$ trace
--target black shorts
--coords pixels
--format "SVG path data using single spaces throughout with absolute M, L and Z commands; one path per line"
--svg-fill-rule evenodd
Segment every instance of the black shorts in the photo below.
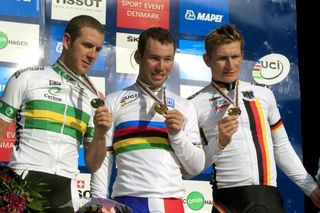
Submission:
M 234 187 L 214 190 L 213 194 L 214 204 L 212 211 L 214 213 L 222 212 L 231 213 L 284 213 L 285 211 L 282 198 L 277 188 L 272 186 L 256 185 L 251 185 L 253 186 Z
M 50 207 L 44 212 L 57 213 L 74 213 L 73 204 L 72 205 L 71 184 L 71 179 L 64 177 L 52 174 L 42 172 L 32 171 L 28 171 L 28 173 L 25 178 L 27 180 L 35 180 L 44 183 L 48 184 L 47 185 L 48 191 L 39 193 L 49 201 L 49 203 Z

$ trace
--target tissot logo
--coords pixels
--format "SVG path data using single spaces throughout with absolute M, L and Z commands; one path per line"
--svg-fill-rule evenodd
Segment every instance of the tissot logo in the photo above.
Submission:
M 103 1 L 101 0 L 56 0 L 56 3 L 61 4 L 59 3 L 71 5 L 76 5 L 80 6 L 84 5 L 90 7 L 97 7 L 97 8 L 99 7 L 101 2 Z

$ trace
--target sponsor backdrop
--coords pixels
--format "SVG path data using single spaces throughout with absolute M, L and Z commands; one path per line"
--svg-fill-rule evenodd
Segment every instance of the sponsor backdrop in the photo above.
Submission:
M 186 97 L 197 91 L 210 82 L 210 72 L 203 62 L 202 57 L 204 50 L 203 40 L 205 35 L 213 29 L 225 23 L 234 23 L 242 32 L 246 40 L 244 61 L 240 78 L 246 81 L 255 82 L 269 85 L 275 93 L 282 116 L 291 141 L 298 154 L 302 159 L 300 123 L 300 88 L 298 76 L 296 17 L 296 0 L 261 0 L 249 1 L 227 0 L 54 0 L 2 0 L 0 10 L 0 96 L 9 77 L 17 69 L 35 65 L 53 64 L 61 52 L 61 39 L 64 26 L 69 19 L 80 14 L 87 14 L 95 17 L 104 24 L 106 32 L 105 44 L 95 66 L 91 68 L 89 74 L 103 95 L 123 88 L 135 82 L 139 66 L 133 61 L 133 53 L 136 47 L 139 33 L 145 28 L 153 26 L 160 26 L 169 29 L 177 39 L 178 47 L 174 69 L 167 84 L 168 88 L 177 94 Z M 210 212 L 212 204 L 211 197 L 211 188 L 208 181 L 212 171 L 209 169 L 191 180 L 186 180 L 185 185 L 187 194 L 184 200 L 186 212 Z M 279 187 L 283 196 L 287 212 L 303 212 L 303 193 L 279 171 Z M 87 200 L 90 196 L 89 175 L 83 161 L 83 149 L 79 161 L 79 169 L 81 173 L 78 179 L 79 192 L 82 198 Z M 8 161 L 15 139 L 14 126 L 13 124 L 0 143 L 0 161 Z

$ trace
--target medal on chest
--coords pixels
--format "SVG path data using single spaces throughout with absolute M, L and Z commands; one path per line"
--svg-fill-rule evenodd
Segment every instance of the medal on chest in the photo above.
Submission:
M 240 115 L 241 113 L 241 111 L 238 102 L 238 87 L 239 81 L 237 80 L 234 90 L 234 93 L 235 101 L 234 101 L 219 87 L 216 83 L 212 81 L 211 84 L 214 89 L 229 102 L 229 103 L 233 106 L 228 108 L 228 114 L 229 116 L 236 115 Z
M 101 99 L 99 94 L 97 90 L 92 82 L 89 78 L 89 77 L 85 75 L 81 76 L 81 78 L 78 76 L 67 67 L 66 66 L 62 61 L 58 60 L 58 61 L 54 66 L 53 64 L 53 69 L 57 69 L 60 71 L 58 72 L 63 72 L 67 74 L 69 78 L 76 82 L 77 82 L 97 96 L 97 98 L 92 99 L 90 103 L 93 108 L 97 108 L 104 105 L 104 101 Z
M 151 98 L 155 100 L 156 103 L 154 107 L 156 112 L 160 114 L 161 115 L 165 115 L 168 108 L 166 101 L 165 88 L 163 88 L 158 92 L 162 92 L 163 101 L 150 90 L 147 86 L 143 85 L 143 84 L 138 78 L 136 82 L 140 89 L 141 89 L 148 94 Z

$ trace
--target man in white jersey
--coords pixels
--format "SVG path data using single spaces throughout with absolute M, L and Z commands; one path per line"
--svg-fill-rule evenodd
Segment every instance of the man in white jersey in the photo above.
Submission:
M 213 165 L 214 169 L 213 190 L 214 207 L 212 212 L 255 213 L 264 213 L 285 212 L 282 200 L 277 188 L 277 182 L 276 165 L 310 197 L 316 206 L 320 206 L 320 191 L 319 187 L 312 177 L 307 173 L 292 146 L 285 131 L 273 92 L 268 88 L 251 84 L 238 79 L 243 58 L 243 51 L 244 41 L 242 35 L 233 25 L 227 24 L 212 31 L 205 37 L 205 48 L 206 52 L 203 56 L 204 61 L 211 70 L 212 74 L 212 82 L 199 92 L 189 98 L 196 106 L 200 130 L 203 139 L 207 144 L 204 148 L 206 156 L 206 168 Z
M 77 209 L 76 202 L 72 202 L 72 198 L 78 197 L 75 181 L 78 171 L 79 148 L 82 142 L 85 147 L 85 159 L 87 167 L 91 172 L 95 172 L 101 165 L 105 156 L 105 133 L 111 126 L 112 116 L 104 105 L 95 110 L 90 104 L 93 99 L 97 98 L 97 92 L 86 75 L 90 67 L 94 64 L 103 45 L 104 39 L 104 29 L 101 23 L 91 16 L 81 15 L 70 20 L 67 25 L 62 39 L 63 51 L 56 63 L 51 66 L 25 68 L 14 73 L 9 80 L 0 101 L 0 139 L 7 130 L 11 121 L 15 119 L 16 133 L 16 142 L 8 165 L 17 173 L 26 175 L 25 179 L 34 179 L 47 183 L 50 190 L 42 195 L 49 201 L 49 208 L 45 212 L 73 212 Z
M 107 143 L 109 150 L 113 151 L 114 156 L 108 152 L 104 163 L 100 169 L 93 175 L 91 187 L 93 197 L 107 197 L 111 166 L 115 155 L 117 174 L 113 188 L 112 197 L 116 200 L 129 206 L 134 212 L 145 213 L 149 212 L 166 213 L 184 213 L 182 199 L 185 194 L 181 177 L 185 174 L 197 175 L 204 169 L 204 152 L 200 146 L 201 142 L 195 110 L 191 103 L 167 90 L 164 84 L 172 70 L 176 48 L 176 43 L 170 32 L 164 28 L 154 27 L 144 30 L 139 37 L 138 49 L 135 53 L 135 59 L 139 66 L 139 73 L 136 83 L 120 91 L 108 95 L 105 100 L 107 107 L 113 115 L 113 125 L 107 134 Z

